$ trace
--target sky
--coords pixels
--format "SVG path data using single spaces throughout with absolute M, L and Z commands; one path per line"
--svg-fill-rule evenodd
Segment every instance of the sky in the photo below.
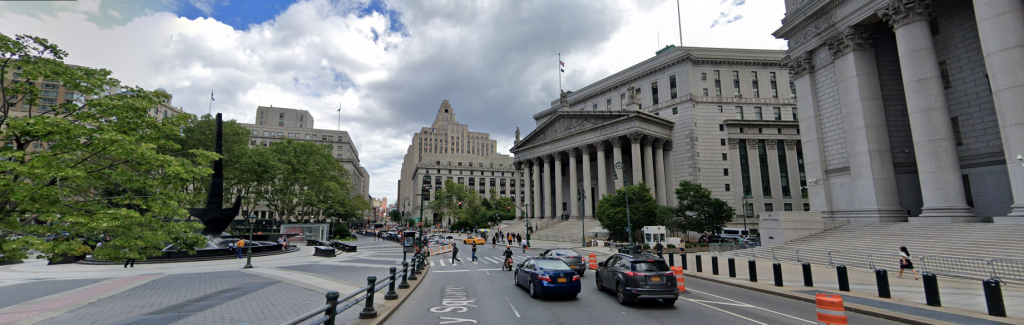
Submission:
M 508 155 L 518 126 L 524 137 L 537 126 L 531 115 L 548 108 L 559 92 L 558 57 L 566 63 L 561 82 L 563 90 L 576 90 L 651 57 L 664 45 L 680 45 L 680 20 L 684 46 L 785 50 L 786 43 L 771 36 L 785 15 L 784 0 L 680 0 L 681 11 L 672 0 L 252 0 L 83 0 L 75 1 L 0 1 L 0 34 L 27 34 L 47 38 L 69 53 L 66 63 L 109 69 L 124 85 L 166 90 L 173 95 L 173 105 L 200 116 L 210 109 L 210 92 L 214 93 L 213 112 L 244 123 L 254 123 L 256 106 L 274 106 L 310 110 L 317 129 L 347 130 L 358 150 L 361 164 L 370 173 L 370 196 L 395 198 L 402 162 L 414 133 L 431 124 L 443 99 L 448 99 L 456 111 L 456 119 L 474 132 L 487 132 L 498 142 L 499 152 Z

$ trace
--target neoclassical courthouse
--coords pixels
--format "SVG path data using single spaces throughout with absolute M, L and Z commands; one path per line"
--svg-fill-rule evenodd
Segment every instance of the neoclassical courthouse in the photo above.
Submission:
M 1024 2 L 1017 0 L 786 0 L 787 11 L 782 26 L 774 35 L 789 41 L 788 57 L 783 61 L 791 67 L 795 84 L 811 209 L 822 212 L 824 217 L 853 222 L 876 221 L 945 222 L 993 221 L 997 223 L 1024 223 L 1024 167 L 1018 158 L 1024 151 Z

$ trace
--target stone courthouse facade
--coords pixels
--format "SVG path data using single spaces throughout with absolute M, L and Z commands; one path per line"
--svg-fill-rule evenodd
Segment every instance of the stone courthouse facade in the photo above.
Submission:
M 937 222 L 993 221 L 999 223 L 1024 223 L 1024 167 L 1017 157 L 1024 154 L 1024 0 L 786 0 L 786 13 L 782 27 L 773 34 L 790 42 L 786 62 L 793 72 L 811 208 L 836 221 L 863 222 L 888 221 Z

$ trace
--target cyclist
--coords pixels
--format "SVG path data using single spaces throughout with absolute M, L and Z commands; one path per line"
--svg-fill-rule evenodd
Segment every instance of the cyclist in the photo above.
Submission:
M 510 245 L 506 245 L 506 250 L 502 253 L 505 258 L 505 262 L 503 266 L 503 270 L 506 266 L 511 270 L 511 264 L 513 263 L 509 262 L 512 260 L 513 253 Z

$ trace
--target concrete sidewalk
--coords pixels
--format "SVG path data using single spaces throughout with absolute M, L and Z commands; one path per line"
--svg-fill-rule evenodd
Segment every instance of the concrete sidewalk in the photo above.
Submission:
M 1003 323 L 1024 324 L 1024 302 L 1024 288 L 1019 285 L 1003 285 L 1002 292 L 1008 318 L 989 317 L 981 281 L 946 277 L 938 277 L 940 296 L 943 307 L 926 306 L 922 280 L 915 280 L 913 274 L 905 272 L 902 278 L 897 278 L 899 270 L 887 270 L 892 299 L 879 298 L 874 271 L 861 268 L 848 268 L 851 292 L 839 292 L 838 287 L 838 278 L 836 270 L 822 265 L 812 265 L 813 287 L 804 287 L 801 265 L 781 263 L 784 287 L 774 287 L 772 261 L 757 260 L 756 264 L 757 282 L 750 282 L 747 259 L 743 257 L 735 258 L 736 278 L 729 278 L 727 256 L 718 256 L 719 275 L 712 275 L 711 255 L 706 252 L 687 254 L 688 268 L 684 274 L 764 291 L 771 291 L 786 295 L 812 297 L 816 292 L 842 294 L 850 304 L 856 301 L 863 305 L 895 314 L 900 314 L 916 319 L 925 319 L 924 323 L 935 322 L 960 323 Z M 580 247 L 573 248 L 586 256 L 593 252 L 601 262 L 615 252 L 607 247 Z M 569 243 L 549 242 L 534 242 L 535 247 L 570 247 Z M 699 253 L 702 259 L 703 272 L 696 272 L 696 257 Z M 680 266 L 681 260 L 677 250 L 673 250 L 676 265 Z M 668 258 L 667 248 L 664 255 Z

